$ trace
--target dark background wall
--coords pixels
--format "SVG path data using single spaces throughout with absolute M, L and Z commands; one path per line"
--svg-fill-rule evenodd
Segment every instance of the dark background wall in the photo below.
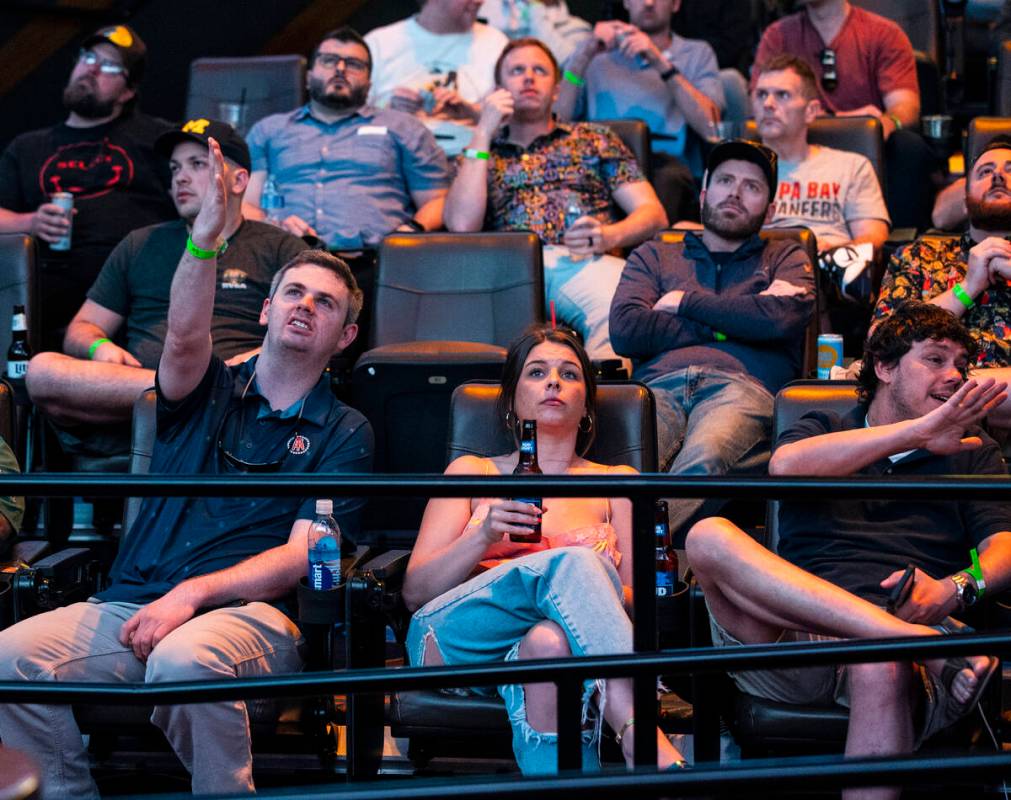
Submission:
M 412 14 L 417 8 L 416 0 L 0 0 L 0 149 L 18 133 L 58 122 L 64 116 L 59 97 L 84 36 L 102 25 L 125 21 L 134 27 L 149 47 L 149 67 L 141 88 L 141 110 L 169 119 L 179 119 L 184 112 L 189 62 L 201 56 L 238 56 L 277 53 L 307 53 L 323 32 L 344 23 L 350 24 L 363 33 Z M 598 19 L 603 0 L 568 0 L 571 11 L 588 19 Z

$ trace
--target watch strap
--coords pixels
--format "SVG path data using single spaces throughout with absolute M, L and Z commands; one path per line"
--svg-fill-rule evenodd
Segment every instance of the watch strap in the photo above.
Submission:
M 667 82 L 669 80 L 680 73 L 679 69 L 672 64 L 669 68 L 665 70 L 660 73 L 660 77 L 663 82 Z

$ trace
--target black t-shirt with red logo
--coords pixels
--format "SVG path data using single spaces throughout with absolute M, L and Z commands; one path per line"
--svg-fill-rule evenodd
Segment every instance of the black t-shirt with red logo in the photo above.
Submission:
M 73 128 L 63 124 L 19 135 L 0 156 L 0 207 L 20 213 L 33 211 L 59 191 L 73 193 L 75 210 L 71 251 L 53 251 L 41 241 L 44 326 L 49 331 L 66 324 L 80 306 L 86 293 L 114 246 L 132 230 L 178 216 L 169 195 L 169 177 L 167 161 L 154 152 L 153 143 L 160 134 L 173 126 L 163 120 L 135 113 L 92 128 Z

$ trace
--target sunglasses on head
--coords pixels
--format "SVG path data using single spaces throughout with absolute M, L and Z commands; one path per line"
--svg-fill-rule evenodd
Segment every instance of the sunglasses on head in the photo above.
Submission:
M 835 90 L 838 85 L 837 58 L 836 53 L 832 48 L 824 48 L 819 55 L 820 63 L 822 70 L 821 84 L 825 90 L 830 92 Z
M 220 453 L 227 463 L 244 472 L 257 473 L 267 473 L 280 471 L 288 452 L 283 452 L 279 458 L 266 461 L 248 461 L 234 454 L 233 450 L 238 449 L 243 441 L 245 417 L 245 401 L 247 392 L 255 376 L 255 370 L 241 394 L 239 403 L 229 408 L 222 421 L 219 431 L 217 446 Z M 233 446 L 225 445 L 225 432 L 230 428 L 234 428 L 230 423 L 232 418 L 237 412 L 239 416 L 239 423 L 237 432 L 231 439 Z M 292 436 L 285 437 L 284 442 L 299 436 L 298 428 L 301 422 L 306 398 L 303 398 L 297 417 L 292 427 Z

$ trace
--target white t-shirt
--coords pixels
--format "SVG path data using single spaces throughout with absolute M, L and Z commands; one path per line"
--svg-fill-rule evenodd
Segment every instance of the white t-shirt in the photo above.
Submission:
M 485 0 L 479 13 L 489 25 L 503 32 L 511 39 L 533 36 L 541 40 L 549 47 L 560 64 L 564 62 L 582 42 L 592 34 L 592 26 L 584 20 L 571 14 L 564 0 L 550 6 L 536 0 Z
M 431 91 L 436 87 L 450 84 L 451 72 L 455 73 L 455 88 L 463 99 L 473 103 L 478 102 L 494 88 L 494 66 L 508 39 L 502 32 L 481 23 L 475 23 L 469 32 L 456 34 L 435 34 L 422 27 L 413 16 L 393 24 L 373 30 L 364 37 L 371 51 L 373 66 L 369 104 L 383 108 L 388 107 L 394 89 L 401 87 Z M 454 156 L 463 150 L 473 133 L 472 125 L 460 121 L 429 116 L 418 112 L 417 117 L 430 129 L 447 155 Z
M 774 202 L 775 212 L 769 227 L 807 226 L 816 235 L 819 251 L 849 242 L 853 238 L 848 222 L 866 219 L 877 219 L 891 224 L 875 172 L 869 160 L 861 154 L 814 145 L 810 145 L 808 158 L 801 162 L 778 161 L 778 188 Z

